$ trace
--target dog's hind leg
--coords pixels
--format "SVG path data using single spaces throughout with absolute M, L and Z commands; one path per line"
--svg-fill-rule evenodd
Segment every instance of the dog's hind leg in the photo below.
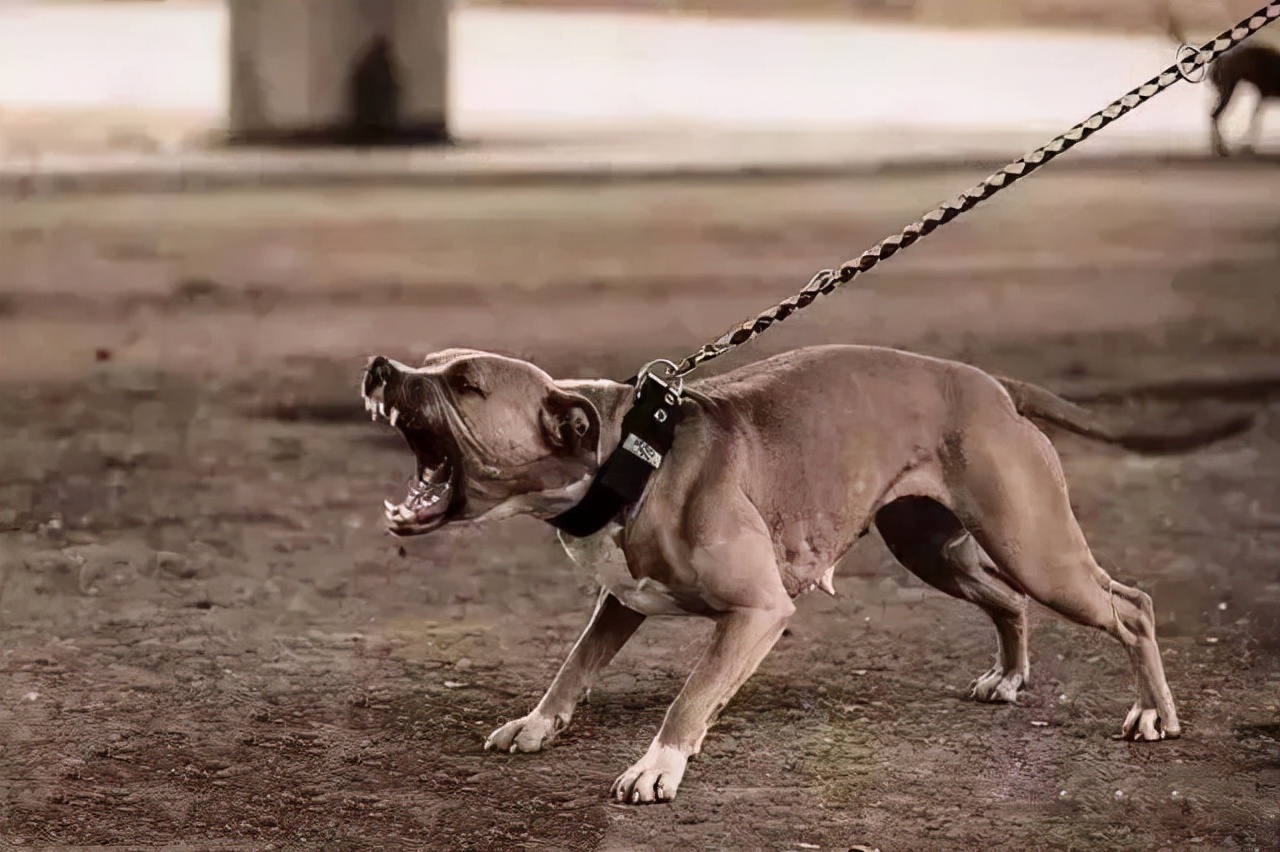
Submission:
M 1121 727 L 1122 737 L 1150 741 L 1179 735 L 1180 728 L 1171 693 L 1166 681 L 1155 634 L 1154 611 L 1149 595 L 1115 581 L 1096 563 L 1072 510 L 1058 457 L 1048 439 L 1025 420 L 1009 424 L 1011 432 L 994 436 L 989 433 L 968 441 L 963 449 L 963 481 L 956 490 L 958 515 L 1006 577 L 1035 600 L 1076 623 L 1104 630 L 1120 641 L 1128 653 L 1137 688 L 1137 699 Z
M 882 508 L 876 515 L 875 523 L 892 554 L 901 564 L 926 583 L 954 597 L 972 602 L 988 614 L 996 628 L 998 647 L 996 665 L 970 685 L 970 697 L 986 702 L 1015 702 L 1018 690 L 1029 678 L 1029 663 L 1027 643 L 1026 597 L 998 577 L 994 564 L 952 512 L 937 502 L 926 498 L 902 498 Z
M 1229 105 L 1239 82 L 1233 78 L 1220 83 L 1217 90 L 1218 94 L 1216 103 L 1210 114 L 1211 143 L 1215 153 L 1220 156 L 1227 156 L 1229 152 L 1222 137 L 1220 122 L 1221 117 Z
M 1244 150 L 1248 152 L 1253 152 L 1256 148 L 1260 136 L 1261 128 L 1261 116 L 1267 99 L 1260 95 L 1255 103 L 1250 122 L 1247 131 L 1246 143 Z

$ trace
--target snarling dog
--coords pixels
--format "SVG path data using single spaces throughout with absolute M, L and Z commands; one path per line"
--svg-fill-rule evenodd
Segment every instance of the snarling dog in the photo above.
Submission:
M 1261 125 L 1261 113 L 1269 100 L 1280 101 L 1280 50 L 1266 44 L 1250 43 L 1239 46 L 1210 63 L 1207 74 L 1209 81 L 1216 91 L 1216 100 L 1210 112 L 1211 144 L 1216 155 L 1225 156 L 1229 154 L 1221 132 L 1220 121 L 1241 84 L 1253 85 L 1258 95 L 1248 129 L 1244 151 L 1251 151 L 1257 143 Z M 1179 44 L 1190 44 L 1170 5 L 1166 4 L 1167 33 Z
M 1244 430 L 1246 418 L 1175 436 L 1124 431 L 1035 385 L 997 378 L 961 363 L 873 346 L 823 346 L 792 351 L 686 387 L 675 443 L 638 502 L 595 536 L 560 538 L 575 563 L 589 567 L 602 587 L 593 616 L 534 711 L 493 731 L 484 747 L 511 752 L 537 752 L 569 723 L 576 705 L 600 672 L 649 615 L 701 615 L 715 620 L 713 638 L 669 710 L 647 753 L 616 780 L 610 795 L 631 803 L 671 800 L 714 719 L 781 637 L 800 594 L 819 588 L 834 594 L 833 567 L 874 524 L 898 561 L 928 584 L 981 607 L 996 624 L 997 663 L 970 686 L 973 699 L 1011 703 L 1029 676 L 1026 609 L 1029 598 L 1080 624 L 1111 633 L 1127 650 L 1138 693 L 1120 728 L 1123 737 L 1144 742 L 1179 736 L 1180 726 L 1157 646 L 1151 597 L 1114 580 L 1097 564 L 1073 513 L 1055 447 L 1030 419 L 1143 452 L 1189 449 Z M 451 522 L 525 514 L 548 520 L 581 500 L 595 472 L 620 443 L 620 421 L 632 403 L 634 388 L 607 380 L 557 381 L 529 362 L 477 351 L 453 349 L 429 356 L 418 369 L 378 356 L 367 365 L 362 390 L 367 409 L 400 430 L 417 460 L 417 477 L 404 501 L 385 504 L 389 531 L 401 537 L 426 533 Z

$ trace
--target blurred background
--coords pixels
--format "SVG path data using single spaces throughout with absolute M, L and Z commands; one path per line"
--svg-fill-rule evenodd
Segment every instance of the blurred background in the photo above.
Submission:
M 1259 416 L 1251 432 L 1186 456 L 1138 457 L 1056 434 L 1082 526 L 1107 570 L 1150 593 L 1185 737 L 1147 747 L 1111 741 L 1132 699 L 1127 664 L 1115 642 L 1035 612 L 1032 681 L 1015 708 L 967 702 L 967 683 L 990 665 L 991 626 L 983 614 L 920 585 L 869 535 L 837 569 L 837 597 L 804 597 L 791 631 L 725 711 L 672 806 L 632 811 L 603 801 L 609 782 L 641 753 L 707 637 L 705 623 L 641 630 L 551 751 L 513 758 L 480 752 L 485 734 L 532 707 L 587 618 L 594 594 L 544 525 L 527 518 L 398 543 L 381 531 L 381 499 L 402 493 L 413 466 L 396 434 L 365 419 L 356 381 L 373 353 L 409 361 L 450 345 L 527 356 L 557 376 L 625 377 L 653 357 L 679 358 L 1091 114 L 1173 63 L 1176 29 L 1198 45 L 1247 16 L 1262 0 L 973 0 L 654 0 L 437 3 L 426 0 L 0 0 L 0 845 L 256 848 L 675 849 L 1273 848 L 1280 833 L 1280 570 L 1280 109 L 1273 100 L 1249 139 L 1259 89 L 1242 84 L 1221 122 L 1229 156 L 1210 148 L 1211 86 L 1180 83 L 1044 169 L 709 369 L 712 373 L 799 345 L 841 342 L 898 346 L 1041 383 L 1111 417 L 1174 425 L 1246 410 Z M 1250 43 L 1280 45 L 1272 26 Z
M 1175 42 L 1168 37 L 1170 8 L 1188 37 L 1200 44 L 1248 14 L 1254 0 L 1135 0 L 1121 4 L 1090 0 L 986 0 L 974 2 L 704 0 L 693 2 L 439 2 L 432 0 L 385 0 L 365 6 L 309 0 L 293 2 L 196 0 L 8 0 L 0 6 L 0 100 L 5 130 L 0 146 L 6 160 L 74 154 L 196 150 L 231 133 L 254 138 L 342 123 L 349 116 L 351 79 L 379 35 L 388 35 L 385 73 L 392 79 L 403 132 L 421 142 L 433 122 L 460 140 L 494 143 L 533 136 L 566 142 L 619 133 L 632 145 L 655 134 L 696 148 L 708 133 L 734 131 L 748 139 L 718 140 L 707 148 L 738 155 L 764 134 L 825 135 L 786 143 L 831 156 L 884 158 L 912 152 L 1006 151 L 1011 140 L 1030 144 L 1061 131 L 1171 64 Z M 1096 149 L 1135 145 L 1146 151 L 1198 151 L 1203 144 L 1209 88 L 1179 85 L 1100 137 Z M 1245 128 L 1256 92 L 1241 90 L 1225 121 L 1237 133 Z M 377 63 L 364 68 L 373 111 L 379 102 Z

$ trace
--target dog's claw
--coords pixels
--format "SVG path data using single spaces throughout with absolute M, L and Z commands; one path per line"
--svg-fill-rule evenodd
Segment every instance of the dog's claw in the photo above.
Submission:
M 526 716 L 506 723 L 491 733 L 485 743 L 485 750 L 504 751 L 508 753 L 535 753 L 551 742 L 559 731 L 563 728 L 565 723 L 554 716 L 549 717 L 536 713 L 531 713 Z
M 1017 703 L 1018 690 L 1024 685 L 1024 675 L 1019 672 L 1007 672 L 999 664 L 970 684 L 970 699 L 986 703 Z
M 687 763 L 687 757 L 677 749 L 655 744 L 644 757 L 616 779 L 610 789 L 610 797 L 624 804 L 636 804 L 666 802 L 674 798 L 683 777 Z
M 1158 710 L 1153 708 L 1144 708 L 1139 704 L 1135 704 L 1128 713 L 1122 727 L 1120 738 L 1132 741 L 1156 742 L 1164 739 L 1170 735 L 1165 729 Z M 1172 736 L 1176 737 L 1178 732 L 1173 732 Z

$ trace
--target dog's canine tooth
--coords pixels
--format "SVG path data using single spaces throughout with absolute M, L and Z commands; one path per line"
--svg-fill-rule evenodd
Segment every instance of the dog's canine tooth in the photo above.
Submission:
M 399 508 L 398 504 L 394 504 L 390 501 L 384 499 L 384 506 L 387 512 L 390 513 L 394 512 L 395 509 Z

